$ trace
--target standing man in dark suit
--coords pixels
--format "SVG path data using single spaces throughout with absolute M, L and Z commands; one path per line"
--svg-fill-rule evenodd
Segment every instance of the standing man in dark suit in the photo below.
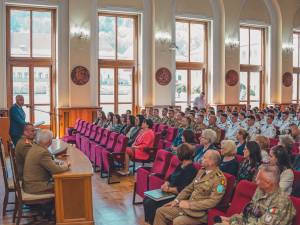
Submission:
M 16 103 L 11 107 L 9 111 L 10 123 L 10 127 L 9 134 L 15 146 L 17 146 L 16 145 L 18 141 L 21 137 L 23 133 L 24 127 L 26 123 L 25 120 L 25 113 L 22 107 L 24 104 L 24 97 L 21 95 L 17 95 L 15 101 L 16 99 Z

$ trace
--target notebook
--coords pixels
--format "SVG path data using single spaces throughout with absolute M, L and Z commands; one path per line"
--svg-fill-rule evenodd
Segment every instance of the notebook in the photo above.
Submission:
M 144 195 L 154 200 L 155 201 L 161 201 L 163 200 L 175 198 L 176 196 L 175 194 L 164 192 L 160 189 L 154 189 L 156 190 L 152 190 L 144 192 Z

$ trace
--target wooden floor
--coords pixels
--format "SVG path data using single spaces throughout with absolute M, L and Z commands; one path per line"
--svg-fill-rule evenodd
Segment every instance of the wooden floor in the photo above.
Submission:
M 93 199 L 94 217 L 95 225 L 144 225 L 143 205 L 132 205 L 132 198 L 134 178 L 133 176 L 127 177 L 121 177 L 121 183 L 113 184 L 109 185 L 106 183 L 106 179 L 100 178 L 99 173 L 95 173 L 93 177 Z M 12 220 L 12 212 L 8 212 L 4 219 L 2 216 L 2 210 L 3 194 L 4 190 L 2 172 L 0 175 L 0 210 L 0 224 L 7 225 L 13 225 Z M 49 225 L 52 223 L 38 222 L 33 223 L 31 220 L 22 219 L 22 224 Z

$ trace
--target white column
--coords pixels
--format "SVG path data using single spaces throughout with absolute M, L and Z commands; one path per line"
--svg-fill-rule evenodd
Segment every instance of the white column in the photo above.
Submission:
M 212 46 L 213 50 L 213 56 L 212 71 L 213 69 L 212 86 L 211 90 L 212 92 L 212 104 L 225 104 L 225 13 L 223 0 L 209 0 L 212 6 L 213 14 L 213 42 Z
M 169 105 L 175 103 L 175 72 L 176 68 L 175 59 L 175 51 L 169 50 L 169 43 L 162 42 L 157 38 L 157 34 L 162 34 L 166 37 L 169 37 L 169 42 L 175 40 L 175 18 L 176 0 L 154 0 L 153 13 L 153 32 L 154 30 L 153 37 L 154 46 L 153 61 L 153 70 L 152 74 L 153 90 L 153 105 Z M 156 81 L 155 76 L 155 72 L 162 67 L 166 67 L 171 71 L 172 75 L 172 79 L 170 83 L 165 86 L 159 85 Z
M 5 4 L 3 0 L 1 1 L 0 2 L 0 16 L 1 14 L 0 21 L 0 108 L 6 108 L 7 106 L 7 98 L 6 79 L 6 53 L 5 48 L 6 50 L 5 43 L 6 17 Z

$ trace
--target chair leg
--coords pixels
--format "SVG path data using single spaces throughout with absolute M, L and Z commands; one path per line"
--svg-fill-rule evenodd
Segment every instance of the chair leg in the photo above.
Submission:
M 133 161 L 133 176 L 135 173 L 135 161 Z
M 3 216 L 7 215 L 6 214 L 6 209 L 7 207 L 9 194 L 8 191 L 5 191 L 5 194 L 3 202 Z
M 18 208 L 18 216 L 17 220 L 16 225 L 19 225 L 21 221 L 22 215 L 23 217 L 23 211 L 21 203 Z
M 132 204 L 135 204 L 136 196 L 136 183 L 135 181 L 134 186 L 133 197 Z
M 15 196 L 15 205 L 13 215 L 13 223 L 15 223 L 16 217 L 18 210 L 19 206 L 19 202 L 17 198 L 17 196 Z

